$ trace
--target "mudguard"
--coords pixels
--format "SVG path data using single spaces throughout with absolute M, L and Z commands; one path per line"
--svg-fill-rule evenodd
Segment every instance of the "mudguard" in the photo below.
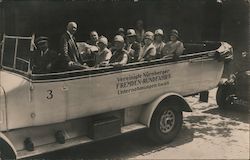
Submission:
M 147 105 L 143 111 L 140 117 L 140 122 L 148 127 L 150 127 L 150 122 L 153 114 L 155 110 L 160 104 L 165 103 L 169 103 L 174 102 L 180 104 L 182 105 L 179 105 L 183 107 L 179 108 L 182 111 L 188 112 L 192 112 L 192 110 L 191 108 L 184 98 L 184 97 L 179 94 L 175 93 L 168 93 L 159 97 Z

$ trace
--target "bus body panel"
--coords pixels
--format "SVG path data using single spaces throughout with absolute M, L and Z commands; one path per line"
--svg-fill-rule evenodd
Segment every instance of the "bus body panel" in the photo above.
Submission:
M 172 92 L 177 93 L 183 96 L 192 94 L 215 87 L 219 82 L 223 68 L 223 63 L 213 60 L 202 60 L 193 62 L 186 61 L 149 66 L 116 71 L 112 73 L 103 73 L 94 76 L 88 75 L 82 78 L 67 81 L 59 80 L 55 82 L 33 82 L 31 85 L 28 80 L 12 74 L 2 72 L 2 86 L 6 88 L 7 104 L 8 129 L 12 129 L 24 127 L 35 126 L 57 123 L 72 119 L 84 117 L 97 114 L 121 109 L 133 106 L 136 106 L 148 103 L 152 101 L 163 94 Z

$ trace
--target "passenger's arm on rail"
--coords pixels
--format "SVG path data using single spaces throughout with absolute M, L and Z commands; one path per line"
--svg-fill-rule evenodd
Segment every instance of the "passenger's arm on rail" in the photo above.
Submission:
M 184 50 L 185 50 L 184 46 L 182 42 L 179 42 L 176 48 L 175 55 L 179 57 L 181 55 L 182 55 Z
M 155 48 L 151 48 L 148 52 L 148 53 L 145 57 L 144 59 L 147 61 L 149 61 L 155 59 L 156 53 L 156 49 Z
M 121 66 L 127 64 L 128 60 L 128 56 L 129 55 L 125 54 L 123 55 L 123 59 L 119 62 L 112 63 L 111 65 L 116 66 Z

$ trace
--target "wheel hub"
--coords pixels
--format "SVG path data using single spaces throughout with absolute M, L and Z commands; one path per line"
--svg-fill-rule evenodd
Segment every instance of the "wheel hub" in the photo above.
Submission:
M 175 122 L 175 116 L 173 112 L 174 111 L 169 110 L 167 111 L 165 111 L 162 115 L 160 119 L 160 131 L 164 133 L 167 133 L 173 129 Z

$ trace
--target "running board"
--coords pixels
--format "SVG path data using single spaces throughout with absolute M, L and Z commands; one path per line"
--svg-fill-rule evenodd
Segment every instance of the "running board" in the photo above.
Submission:
M 17 159 L 25 158 L 38 155 L 45 153 L 51 152 L 68 148 L 79 145 L 85 144 L 91 142 L 92 142 L 96 141 L 86 136 L 80 136 L 82 137 L 78 137 L 66 140 L 64 144 L 54 143 L 44 145 L 40 146 L 34 147 L 34 151 L 32 151 L 22 150 L 17 152 Z M 147 126 L 140 123 L 136 123 L 125 126 L 121 127 L 121 134 L 122 134 L 145 128 Z M 116 134 L 115 136 L 117 136 Z M 114 137 L 113 135 L 112 137 Z M 110 138 L 109 136 L 108 138 Z

